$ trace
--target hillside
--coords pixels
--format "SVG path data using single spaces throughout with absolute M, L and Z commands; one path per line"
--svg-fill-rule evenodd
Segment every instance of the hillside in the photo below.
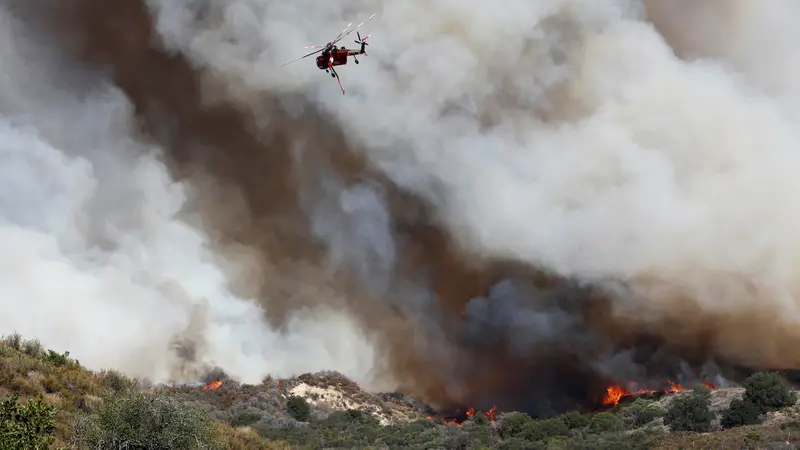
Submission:
M 772 410 L 759 415 L 744 388 L 686 391 L 670 395 L 652 394 L 651 398 L 628 396 L 608 410 L 582 415 L 574 412 L 538 421 L 518 412 L 492 413 L 468 411 L 461 424 L 435 417 L 422 403 L 398 394 L 370 394 L 337 373 L 306 374 L 292 379 L 265 379 L 263 385 L 244 385 L 213 374 L 206 384 L 175 386 L 152 386 L 132 380 L 115 371 L 92 372 L 82 367 L 79 361 L 43 348 L 39 342 L 12 335 L 0 340 L 0 397 L 3 401 L 0 449 L 59 448 L 116 448 L 127 442 L 128 448 L 209 448 L 258 449 L 318 448 L 605 449 L 754 448 L 793 448 L 800 443 L 800 410 L 796 396 L 768 374 L 759 374 L 749 379 L 750 398 Z M 674 427 L 690 431 L 669 431 Z

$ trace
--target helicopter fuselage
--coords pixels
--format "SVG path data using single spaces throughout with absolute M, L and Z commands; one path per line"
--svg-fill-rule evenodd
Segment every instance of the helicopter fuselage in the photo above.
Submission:
M 348 61 L 348 56 L 350 55 L 350 51 L 346 49 L 338 49 L 333 51 L 328 54 L 322 54 L 316 58 L 316 64 L 319 69 L 324 70 L 334 66 L 346 65 Z

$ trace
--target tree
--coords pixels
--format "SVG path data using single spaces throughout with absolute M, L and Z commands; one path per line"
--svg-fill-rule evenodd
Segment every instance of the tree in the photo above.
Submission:
M 40 398 L 30 399 L 24 404 L 18 402 L 20 394 L 15 394 L 0 404 L 0 450 L 42 450 L 50 448 L 54 439 L 52 435 L 55 429 L 55 423 L 54 418 L 57 412 L 56 408 L 43 402 Z
M 749 376 L 743 383 L 745 390 L 742 400 L 750 402 L 759 408 L 760 413 L 775 411 L 782 408 L 792 406 L 797 402 L 797 394 L 791 390 L 789 385 L 781 376 L 776 373 L 768 372 L 761 372 Z

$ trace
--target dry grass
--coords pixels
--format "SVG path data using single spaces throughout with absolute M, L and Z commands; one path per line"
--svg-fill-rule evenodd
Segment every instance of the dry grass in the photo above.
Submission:
M 42 397 L 48 403 L 58 407 L 56 437 L 60 446 L 71 436 L 71 424 L 78 412 L 88 409 L 88 405 L 96 402 L 97 397 L 107 394 L 107 389 L 103 383 L 104 376 L 86 370 L 73 360 L 62 364 L 48 357 L 49 353 L 36 341 L 24 341 L 17 334 L 3 338 L 0 342 L 0 398 L 4 399 L 14 392 L 20 393 L 22 400 L 34 397 Z
M 56 356 L 42 347 L 37 340 L 24 340 L 17 334 L 0 338 L 0 400 L 4 400 L 14 393 L 20 393 L 22 399 L 41 397 L 48 403 L 58 407 L 55 436 L 56 440 L 54 448 L 68 448 L 76 418 L 83 413 L 89 413 L 103 402 L 104 398 L 126 390 L 139 389 L 138 383 L 115 371 L 92 372 L 82 367 L 78 361 Z M 222 436 L 228 439 L 231 449 L 291 449 L 286 443 L 268 441 L 261 438 L 254 431 L 246 429 L 235 429 L 221 421 L 217 425 Z M 247 386 L 233 392 L 227 390 L 205 391 L 199 388 L 186 387 L 176 390 L 192 394 L 186 396 L 191 400 L 206 403 L 213 408 L 229 406 L 237 400 L 254 394 L 259 386 Z

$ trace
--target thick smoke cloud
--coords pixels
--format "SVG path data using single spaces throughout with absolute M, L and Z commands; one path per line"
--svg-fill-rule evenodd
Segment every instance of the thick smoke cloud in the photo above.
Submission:
M 3 7 L 1 14 L 3 76 L 0 91 L 0 154 L 3 162 L 0 175 L 5 187 L 0 195 L 2 287 L 4 312 L 0 318 L 0 328 L 5 334 L 18 331 L 60 351 L 69 350 L 91 368 L 113 368 L 162 381 L 194 381 L 209 367 L 220 366 L 244 381 L 259 382 L 266 373 L 289 375 L 299 371 L 338 368 L 349 373 L 361 374 L 370 367 L 371 349 L 350 319 L 335 312 L 308 311 L 290 318 L 284 331 L 269 329 L 257 304 L 229 293 L 223 272 L 213 263 L 208 237 L 179 219 L 179 211 L 191 194 L 190 186 L 173 181 L 161 160 L 161 151 L 137 133 L 131 103 L 104 75 L 74 62 L 28 24 Z M 175 349 L 187 341 L 195 348 L 196 361 L 180 359 Z
M 165 274 L 186 293 L 180 302 L 160 293 L 153 301 L 154 317 L 170 317 L 151 346 L 121 335 L 119 343 L 168 357 L 168 342 L 184 328 L 201 298 L 219 299 L 203 321 L 214 325 L 184 340 L 200 346 L 203 357 L 235 376 L 254 378 L 259 371 L 338 369 L 358 378 L 398 387 L 444 406 L 515 407 L 541 413 L 590 399 L 612 380 L 654 382 L 684 376 L 730 376 L 729 366 L 796 368 L 800 363 L 797 329 L 797 194 L 797 66 L 792 24 L 797 15 L 790 2 L 510 1 L 501 6 L 481 0 L 289 2 L 267 0 L 107 2 L 80 0 L 61 7 L 47 26 L 83 65 L 110 70 L 112 82 L 129 98 L 144 133 L 159 144 L 168 172 L 141 149 L 82 153 L 92 170 L 93 184 L 111 183 L 82 219 L 90 223 L 125 222 L 129 230 L 104 240 L 130 242 L 118 273 L 137 289 L 156 290 L 131 273 Z M 276 66 L 301 54 L 303 45 L 326 43 L 345 25 L 378 12 L 361 30 L 374 35 L 362 64 L 340 69 L 347 96 L 309 60 L 282 68 Z M 83 114 L 96 147 L 98 135 L 133 136 L 132 128 L 90 114 L 92 102 L 60 99 L 35 91 L 52 105 L 28 121 L 41 131 L 58 104 L 79 122 Z M 132 220 L 119 186 L 126 179 L 160 228 Z M 109 102 L 125 102 L 120 93 L 83 73 L 69 78 Z M 128 323 L 150 323 L 145 300 L 124 301 Z M 160 230 L 176 227 L 193 239 L 191 246 L 172 234 L 165 245 Z M 82 228 L 79 251 L 102 226 Z M 160 256 L 183 272 L 174 274 L 152 262 Z M 82 126 L 72 126 L 69 139 L 80 144 Z M 147 170 L 157 171 L 159 183 L 143 182 Z M 169 207 L 150 206 L 169 199 L 163 192 L 177 192 Z M 131 172 L 131 158 L 149 168 Z M 103 330 L 89 327 L 83 337 L 93 338 Z M 40 195 L 49 212 L 55 197 Z M 230 341 L 213 338 L 221 328 Z M 101 303 L 84 300 L 88 312 Z M 148 258 L 131 265 L 134 253 Z M 46 307 L 28 300 L 33 312 Z M 33 182 L 25 192 L 43 189 Z
M 797 61 L 791 43 L 793 9 L 782 3 L 707 2 L 693 7 L 684 2 L 666 6 L 656 2 L 513 2 L 500 8 L 486 2 L 342 2 L 321 8 L 298 2 L 237 1 L 215 8 L 202 1 L 189 6 L 152 0 L 159 31 L 169 45 L 243 90 L 300 91 L 339 124 L 352 146 L 397 185 L 425 199 L 459 246 L 474 256 L 518 260 L 562 275 L 596 283 L 612 280 L 624 282 L 629 292 L 614 304 L 615 314 L 690 345 L 698 334 L 663 325 L 690 316 L 688 329 L 712 333 L 712 346 L 724 356 L 755 364 L 796 366 L 799 354 L 795 351 L 796 289 L 793 227 L 798 206 L 794 196 L 797 134 L 790 100 L 794 91 L 790 75 Z M 299 64 L 285 70 L 266 69 L 290 57 L 291 43 L 324 42 L 334 22 L 358 22 L 375 10 L 381 18 L 366 26 L 376 34 L 368 64 L 342 71 L 353 96 L 344 100 L 320 73 Z M 204 5 L 203 20 L 195 20 L 188 10 Z

